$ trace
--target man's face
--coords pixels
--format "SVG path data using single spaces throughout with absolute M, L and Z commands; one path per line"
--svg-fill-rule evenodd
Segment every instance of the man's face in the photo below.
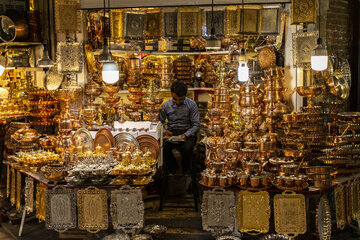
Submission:
M 172 93 L 172 97 L 174 102 L 177 106 L 179 106 L 183 104 L 185 99 L 185 96 L 180 97 L 178 96 L 174 93 Z

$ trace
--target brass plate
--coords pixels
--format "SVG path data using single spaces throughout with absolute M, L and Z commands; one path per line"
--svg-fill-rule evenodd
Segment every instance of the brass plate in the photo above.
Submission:
M 238 195 L 237 213 L 238 223 L 238 228 L 240 232 L 245 232 L 253 235 L 263 233 L 267 233 L 269 230 L 269 223 L 271 211 L 270 208 L 270 200 L 269 193 L 265 191 L 255 192 L 244 191 L 240 191 Z
M 11 182 L 10 184 L 11 178 L 10 179 L 11 174 L 10 171 L 10 167 L 11 166 L 7 165 L 7 173 L 6 180 L 7 178 L 6 183 L 6 197 L 9 198 L 10 196 L 10 188 Z
M 177 36 L 177 12 L 164 12 L 163 15 L 163 34 L 164 38 L 176 38 Z
M 19 212 L 21 205 L 21 175 L 20 171 L 17 171 L 16 174 L 16 208 Z
M 44 79 L 44 86 L 46 90 L 55 90 L 59 89 L 64 79 L 64 75 L 59 73 L 57 70 L 57 67 L 52 67 L 54 68 L 50 68 L 46 73 L 46 75 Z
M 121 42 L 122 38 L 123 28 L 123 24 L 122 20 L 123 16 L 123 10 L 121 9 L 112 9 L 110 12 L 110 21 L 111 37 L 115 43 L 117 43 Z
M 178 9 L 177 18 L 177 34 L 178 38 L 183 38 L 200 37 L 201 35 L 201 12 L 200 8 L 196 8 L 196 7 L 189 8 L 185 7 L 186 8 L 180 8 Z
M 25 180 L 25 209 L 27 212 L 28 213 L 32 213 L 34 210 L 34 181 L 32 178 L 28 177 L 26 177 Z
M 311 60 L 311 53 L 313 49 L 317 46 L 317 40 L 319 35 L 317 31 L 315 32 L 307 32 L 295 33 L 294 32 L 292 42 L 293 40 L 293 59 L 294 67 L 306 67 L 310 66 Z
M 280 20 L 280 5 L 264 5 L 262 9 L 261 28 L 261 33 L 264 34 L 279 34 Z
M 274 67 L 276 64 L 276 56 L 275 52 L 272 47 L 265 47 L 261 49 L 260 50 L 258 54 L 258 61 L 261 68 L 264 69 Z
M 160 153 L 160 146 L 158 140 L 156 140 L 153 136 L 144 134 L 137 137 L 136 138 L 140 146 L 140 150 L 145 153 L 145 152 L 149 151 L 152 153 L 152 157 L 155 159 L 157 159 Z
M 282 194 L 278 194 L 274 196 L 274 211 L 275 231 L 280 234 L 285 234 L 283 235 L 294 237 L 300 234 L 304 234 L 306 231 L 306 214 L 305 197 L 301 194 L 297 194 L 293 192 L 283 192 Z
M 71 189 L 66 189 L 62 187 L 56 187 L 53 189 L 51 189 L 46 192 L 46 223 L 45 225 L 47 229 L 53 229 L 60 232 L 70 229 L 76 228 L 76 201 L 75 190 Z
M 153 9 L 147 11 L 146 26 L 146 38 L 149 39 L 160 39 L 162 34 L 162 13 L 160 9 Z
M 291 3 L 291 24 L 296 24 L 307 23 L 305 24 L 312 23 L 316 23 L 316 0 L 292 0 Z
M 127 39 L 136 39 L 140 40 L 144 39 L 145 22 L 146 18 L 146 12 L 142 11 L 125 10 L 123 13 L 123 28 L 124 34 L 123 32 L 123 37 Z
M 95 151 L 98 145 L 101 146 L 104 151 L 109 151 L 110 149 L 111 148 L 115 146 L 115 140 L 110 130 L 109 130 L 105 128 L 101 128 L 96 134 L 94 139 L 93 146 Z
M 91 233 L 95 233 L 101 230 L 106 230 L 108 227 L 108 212 L 107 195 L 107 191 L 99 189 L 95 187 L 89 187 L 85 189 L 78 190 L 77 195 L 78 217 L 78 228 L 81 230 L 85 230 Z
M 360 220 L 360 206 L 359 202 L 360 196 L 360 183 L 359 179 L 357 179 L 352 182 L 352 196 L 351 200 L 352 208 L 352 218 L 357 221 Z
M 78 0 L 55 0 L 55 22 L 56 32 L 59 33 L 74 33 L 81 32 L 81 19 L 82 13 L 80 10 L 80 8 Z
M 114 229 L 120 229 L 127 233 L 135 233 L 139 229 L 143 228 L 144 222 L 144 203 L 142 197 L 141 190 L 138 188 L 136 189 L 129 186 L 122 186 L 120 190 L 113 190 L 111 193 L 111 213 L 112 221 Z
M 260 5 L 246 5 L 242 6 L 239 6 L 240 12 L 240 31 L 241 33 L 250 34 L 260 34 L 261 30 L 262 7 L 261 5 Z M 242 22 L 243 18 L 244 20 L 244 25 Z
M 331 211 L 328 200 L 327 201 L 326 195 L 322 195 L 319 202 L 316 212 L 316 220 L 317 228 L 320 240 L 330 240 L 331 238 Z
M 38 218 L 39 222 L 45 221 L 46 214 L 45 201 L 45 196 L 47 189 L 47 188 L 44 184 L 40 183 L 39 182 L 36 186 L 36 217 Z
M 227 35 L 230 37 L 239 36 L 240 34 L 240 9 L 236 6 L 230 6 L 226 8 L 227 16 L 226 22 L 227 30 Z
M 83 52 L 82 43 L 78 42 L 72 42 L 66 41 L 64 42 L 58 42 L 57 46 L 57 50 L 56 54 L 57 58 L 57 68 L 59 73 L 63 74 L 76 73 L 80 73 L 82 72 L 83 60 Z
M 11 185 L 10 198 L 10 202 L 13 207 L 15 204 L 15 203 L 16 195 L 15 197 L 16 191 L 16 178 L 15 169 L 13 168 L 11 168 Z
M 345 207 L 346 202 L 345 195 L 345 189 L 344 185 L 340 184 L 336 187 L 336 188 L 334 192 L 335 196 L 335 201 L 336 219 L 337 227 L 340 229 L 344 229 L 346 222 L 346 212 Z
M 215 30 L 215 35 L 218 37 L 223 37 L 225 34 L 225 11 L 221 10 L 214 10 L 213 15 L 213 19 L 214 26 L 213 26 Z M 212 21 L 212 14 L 211 10 L 205 12 L 206 16 L 206 35 L 209 36 L 211 35 Z

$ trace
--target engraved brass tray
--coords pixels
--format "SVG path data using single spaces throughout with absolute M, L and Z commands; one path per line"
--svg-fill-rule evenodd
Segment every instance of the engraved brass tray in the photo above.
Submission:
M 112 9 L 110 12 L 110 20 L 111 36 L 115 43 L 116 43 L 120 42 L 122 38 L 123 26 L 122 20 L 123 10 L 121 9 Z
M 228 6 L 226 10 L 227 16 L 226 23 L 227 31 L 227 35 L 230 37 L 239 36 L 240 34 L 240 18 L 241 14 L 240 13 L 240 9 L 236 6 Z
M 127 39 L 143 39 L 144 37 L 145 24 L 146 16 L 146 12 L 142 11 L 126 10 L 123 13 L 123 28 L 124 34 L 123 32 L 123 37 Z
M 108 227 L 108 212 L 107 195 L 107 191 L 99 189 L 95 187 L 89 187 L 85 189 L 78 190 L 77 195 L 78 217 L 78 228 L 81 230 L 85 230 L 91 233 L 96 233 L 101 230 L 106 230 Z
M 126 185 L 121 187 L 120 190 L 115 190 L 111 192 L 111 213 L 112 221 L 114 229 L 120 229 L 126 233 L 135 233 L 137 230 L 142 228 L 144 224 L 144 203 L 143 203 L 141 190 L 138 188 L 132 188 Z
M 28 177 L 26 177 L 25 180 L 25 206 L 24 206 L 27 213 L 30 213 L 34 211 L 34 181 L 32 178 Z
M 293 59 L 294 67 L 305 67 L 310 66 L 311 60 L 311 53 L 313 49 L 317 46 L 317 41 L 319 34 L 317 31 L 315 32 L 307 32 L 295 33 L 294 32 L 292 41 L 293 43 Z
M 335 202 L 336 218 L 337 228 L 342 229 L 344 229 L 346 222 L 346 213 L 345 206 L 346 202 L 345 197 L 345 189 L 344 185 L 340 184 L 335 188 L 334 194 Z
M 240 191 L 238 195 L 237 213 L 238 223 L 238 228 L 240 232 L 245 232 L 252 235 L 263 233 L 267 233 L 269 230 L 269 221 L 271 212 L 270 207 L 270 200 L 269 193 L 265 191 L 255 192 L 244 191 Z
M 62 42 L 58 42 L 57 47 L 57 68 L 59 73 L 64 74 L 74 73 L 78 73 L 82 72 L 83 60 L 83 52 L 82 43 L 78 42 L 66 41 Z
M 44 184 L 40 183 L 39 182 L 36 186 L 36 217 L 38 218 L 39 222 L 45 221 L 46 208 L 45 207 L 45 196 L 47 189 L 47 188 Z
M 80 6 L 78 0 L 55 0 L 55 22 L 56 32 L 59 33 L 74 33 L 81 32 L 81 19 L 82 13 L 80 10 Z
M 326 195 L 322 195 L 319 202 L 316 212 L 316 218 L 317 228 L 319 235 L 320 240 L 330 240 L 331 238 L 331 211 L 328 200 L 327 201 Z
M 75 191 L 72 189 L 67 189 L 60 187 L 56 187 L 53 189 L 49 189 L 46 193 L 46 223 L 45 225 L 47 229 L 53 229 L 57 231 L 62 232 L 67 230 L 76 228 L 76 200 Z
M 223 189 L 215 189 L 211 191 L 205 191 L 201 208 L 202 222 L 203 229 L 206 231 L 209 231 L 216 235 L 222 235 L 226 233 L 233 232 L 235 228 L 235 196 L 233 192 L 227 191 Z
M 305 197 L 301 194 L 297 194 L 293 192 L 283 192 L 282 194 L 278 194 L 274 196 L 274 211 L 275 231 L 280 234 L 285 234 L 283 235 L 294 237 L 300 234 L 305 234 L 307 226 L 306 225 L 306 216 Z

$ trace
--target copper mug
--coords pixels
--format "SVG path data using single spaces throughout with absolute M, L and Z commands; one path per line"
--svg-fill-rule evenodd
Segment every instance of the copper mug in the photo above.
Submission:
M 243 175 L 238 176 L 240 186 L 242 187 L 246 187 L 248 184 L 248 180 L 249 176 L 245 174 L 241 174 Z
M 259 179 L 261 179 L 260 176 L 251 176 L 250 179 L 250 184 L 252 188 L 258 188 L 260 185 L 261 180 Z
M 220 176 L 219 179 L 219 186 L 222 187 L 227 187 L 228 185 L 228 180 L 226 175 L 222 175 L 224 176 Z

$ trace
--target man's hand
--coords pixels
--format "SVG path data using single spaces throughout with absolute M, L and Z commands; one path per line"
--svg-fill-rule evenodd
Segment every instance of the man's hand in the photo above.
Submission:
M 167 136 L 172 136 L 173 134 L 171 131 L 167 130 L 166 129 L 164 135 Z
M 183 134 L 181 135 L 180 135 L 183 140 L 186 140 L 186 136 Z

